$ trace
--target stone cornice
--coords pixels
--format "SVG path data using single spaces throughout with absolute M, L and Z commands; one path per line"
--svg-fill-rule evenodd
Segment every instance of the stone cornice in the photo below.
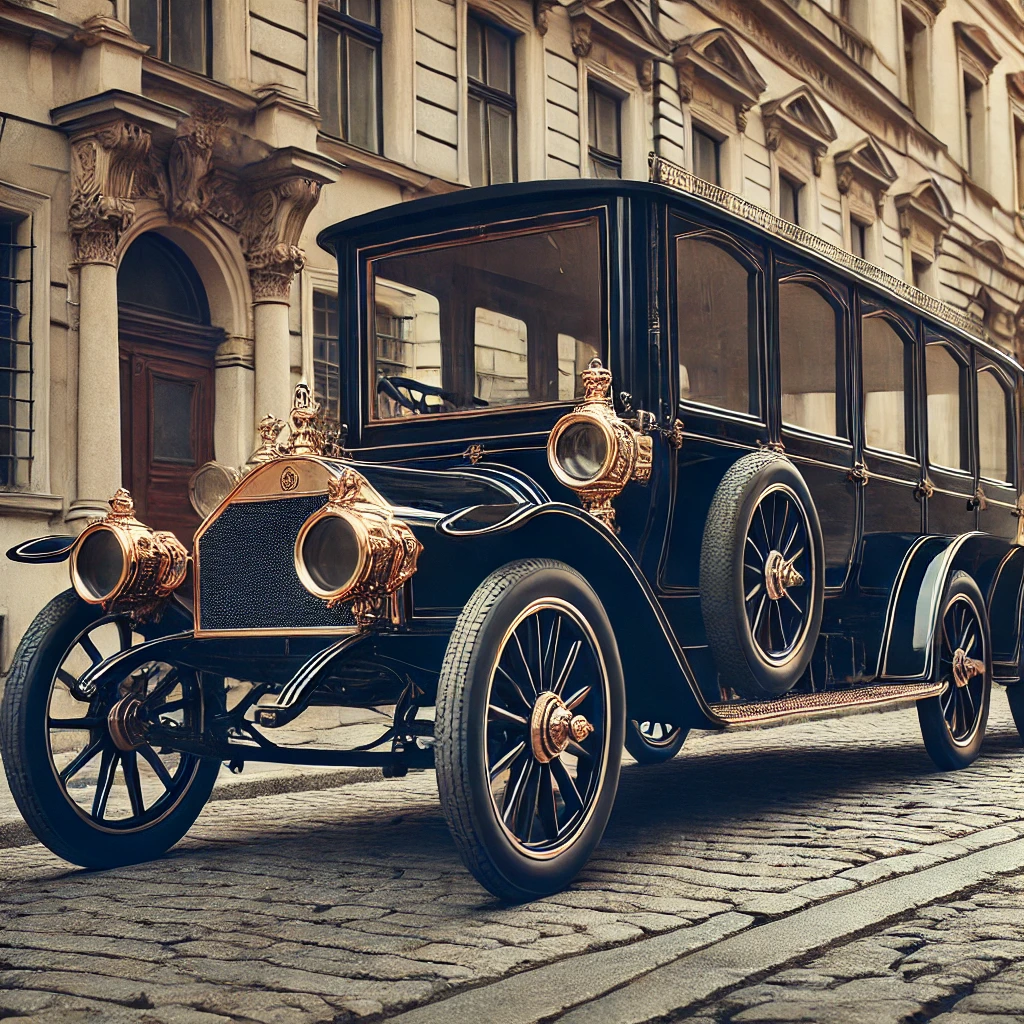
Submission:
M 812 85 L 862 127 L 878 137 L 884 137 L 885 125 L 896 125 L 903 133 L 914 135 L 920 145 L 937 153 L 947 153 L 947 147 L 915 120 L 910 110 L 894 95 L 882 86 L 839 47 L 805 19 L 784 0 L 689 0 L 710 17 L 727 25 L 771 59 L 787 67 L 795 76 Z
M 50 115 L 53 123 L 72 136 L 98 128 L 119 118 L 127 119 L 158 135 L 165 134 L 168 138 L 173 137 L 177 124 L 187 114 L 183 110 L 151 99 L 121 90 L 108 91 L 52 109 Z

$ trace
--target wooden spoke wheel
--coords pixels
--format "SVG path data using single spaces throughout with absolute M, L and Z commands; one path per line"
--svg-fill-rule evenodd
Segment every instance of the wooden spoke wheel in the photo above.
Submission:
M 219 764 L 151 745 L 146 740 L 147 725 L 152 722 L 193 735 L 202 731 L 204 708 L 203 691 L 196 673 L 153 662 L 85 697 L 76 687 L 79 676 L 88 668 L 144 640 L 123 617 L 108 616 L 68 591 L 52 601 L 32 624 L 16 654 L 4 698 L 0 736 L 9 781 L 18 806 L 35 834 L 59 856 L 84 866 L 105 867 L 157 857 L 182 837 L 207 801 Z
M 579 871 L 604 831 L 617 783 L 624 727 L 622 674 L 614 638 L 600 602 L 581 576 L 559 563 L 534 560 L 508 565 L 484 582 L 467 605 L 452 636 L 442 672 L 437 713 L 437 772 L 442 804 L 466 865 L 487 888 L 503 899 L 523 900 L 558 891 Z
M 981 592 L 968 573 L 956 572 L 948 585 L 937 627 L 935 655 L 937 678 L 946 685 L 938 696 L 919 702 L 917 706 L 925 746 L 937 766 L 945 770 L 957 769 L 970 765 L 980 752 L 988 716 L 991 687 L 991 657 L 988 618 Z

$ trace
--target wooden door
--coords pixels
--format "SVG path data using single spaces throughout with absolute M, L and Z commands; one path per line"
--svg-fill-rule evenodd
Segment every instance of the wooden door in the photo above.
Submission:
M 188 481 L 195 469 L 213 457 L 214 383 L 214 350 L 222 332 L 190 324 L 173 323 L 156 315 L 122 311 L 119 323 L 121 383 L 122 479 L 134 498 L 138 518 L 153 528 L 171 530 L 189 547 L 200 520 L 189 502 Z

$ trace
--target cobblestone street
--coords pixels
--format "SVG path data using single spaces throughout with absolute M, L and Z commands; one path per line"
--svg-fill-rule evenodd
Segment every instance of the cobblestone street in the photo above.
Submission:
M 720 737 L 694 733 L 677 760 L 655 768 L 626 767 L 615 813 L 601 848 L 570 892 L 518 908 L 499 905 L 461 868 L 440 812 L 432 772 L 397 780 L 337 775 L 342 786 L 211 802 L 185 841 L 162 861 L 94 874 L 69 868 L 38 845 L 11 846 L 0 853 L 0 1014 L 49 1024 L 132 1021 L 140 1024 L 342 1022 L 399 1015 L 409 1021 L 614 1021 L 668 1019 L 714 1022 L 938 1022 L 948 1024 L 1001 1024 L 1024 1019 L 1024 797 L 1021 752 L 1002 694 L 997 693 L 982 759 L 960 774 L 936 773 L 924 751 L 913 711 Z

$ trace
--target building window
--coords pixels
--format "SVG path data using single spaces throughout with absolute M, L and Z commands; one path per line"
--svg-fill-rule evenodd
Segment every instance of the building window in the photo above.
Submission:
M 621 122 L 621 101 L 618 97 L 590 82 L 589 91 L 589 175 L 595 178 L 622 178 Z
M 320 0 L 319 10 L 318 71 L 319 102 L 323 131 L 362 149 L 379 153 L 381 136 L 381 37 L 377 0 Z
M 852 254 L 862 259 L 868 259 L 868 238 L 869 226 L 862 222 L 851 216 L 850 221 L 850 228 L 851 250 Z
M 313 290 L 313 359 L 314 393 L 321 406 L 322 415 L 334 423 L 340 423 L 340 369 L 338 300 L 334 294 Z
M 965 168 L 972 177 L 976 179 L 980 177 L 983 165 L 984 125 L 985 107 L 984 84 L 965 72 L 963 78 L 964 160 Z
M 721 145 L 720 141 L 698 127 L 694 126 L 692 132 L 693 160 L 693 171 L 695 175 L 717 185 L 721 185 L 720 164 L 720 153 Z
M 514 37 L 470 14 L 467 23 L 467 49 L 470 181 L 475 186 L 515 181 L 516 105 L 514 90 Z
M 29 318 L 31 245 L 19 244 L 19 230 L 25 222 L 13 219 L 0 210 L 0 488 L 28 487 L 31 466 L 33 414 L 32 395 L 32 352 Z
M 212 25 L 211 0 L 130 0 L 129 19 L 132 33 L 138 41 L 149 45 L 151 55 L 174 66 L 207 75 L 212 74 Z
M 1024 210 L 1024 118 L 1017 116 L 1013 116 L 1013 123 L 1017 188 L 1016 205 L 1018 211 Z
M 920 120 L 922 112 L 919 106 L 927 93 L 927 27 L 904 6 L 902 13 L 904 99 Z
M 779 217 L 798 225 L 802 222 L 801 213 L 803 184 L 783 174 L 779 174 Z

